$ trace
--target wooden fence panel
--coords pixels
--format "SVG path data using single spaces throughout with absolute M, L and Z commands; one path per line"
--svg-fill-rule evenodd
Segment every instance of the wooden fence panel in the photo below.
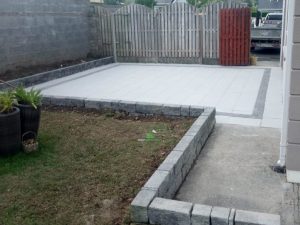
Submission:
M 220 64 L 228 66 L 249 65 L 250 61 L 250 32 L 251 15 L 250 8 L 241 8 L 239 9 L 224 9 L 220 10 L 220 19 L 221 23 L 220 30 Z
M 112 55 L 114 53 L 113 48 L 113 36 L 115 37 L 116 55 L 118 61 L 123 62 L 150 62 L 181 63 L 202 63 L 202 15 L 194 6 L 183 3 L 175 3 L 164 7 L 156 12 L 144 6 L 134 4 L 123 7 L 111 14 L 103 8 L 99 6 L 95 7 L 96 15 L 98 19 L 97 24 L 97 47 L 102 56 Z
M 90 25 L 91 29 L 90 30 L 91 34 L 89 35 L 93 38 L 91 38 L 90 43 L 91 53 L 96 56 L 104 57 L 113 55 L 113 43 L 112 34 L 111 17 L 111 13 L 106 9 L 102 7 L 100 7 L 96 5 L 92 5 L 91 8 Z
M 220 10 L 224 9 L 233 8 L 243 8 L 244 6 L 233 1 L 225 2 L 221 2 L 211 3 L 206 6 L 202 8 L 202 14 L 203 18 L 202 29 L 203 51 L 202 49 L 203 57 L 203 63 L 208 64 L 218 64 L 220 56 L 220 42 L 219 38 L 220 34 L 220 23 L 222 23 L 219 18 L 220 18 Z M 233 23 L 229 26 L 235 26 Z

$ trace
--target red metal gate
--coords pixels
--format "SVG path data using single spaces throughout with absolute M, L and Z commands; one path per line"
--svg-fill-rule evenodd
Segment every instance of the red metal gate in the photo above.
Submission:
M 250 33 L 251 17 L 250 8 L 234 8 L 230 9 L 220 9 L 220 37 L 219 35 L 220 42 L 220 64 L 223 65 L 230 66 L 249 65 L 250 61 Z

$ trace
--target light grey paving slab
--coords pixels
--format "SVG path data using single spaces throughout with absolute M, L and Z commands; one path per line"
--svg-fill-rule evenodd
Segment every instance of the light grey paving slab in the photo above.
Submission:
M 80 97 L 95 99 L 102 99 L 119 100 L 137 102 L 150 102 L 162 104 L 193 105 L 198 106 L 209 106 L 216 107 L 218 112 L 251 116 L 253 112 L 263 76 L 265 70 L 261 68 L 250 68 L 252 69 L 213 66 L 209 67 L 196 65 L 169 65 L 121 64 L 114 64 L 98 70 L 96 68 L 88 72 L 73 75 L 67 78 L 60 79 L 42 84 L 35 87 L 42 89 L 44 94 L 49 95 Z M 183 109 L 180 113 L 186 114 L 188 109 Z M 197 110 L 192 110 L 188 113 L 197 113 Z M 176 111 L 176 115 L 180 112 Z

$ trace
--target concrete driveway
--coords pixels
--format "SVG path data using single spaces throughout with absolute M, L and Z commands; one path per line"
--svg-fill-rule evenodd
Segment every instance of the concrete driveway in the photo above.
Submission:
M 82 72 L 77 74 L 38 85 L 36 87 L 42 89 L 44 95 L 94 98 L 95 99 L 123 100 L 159 103 L 195 105 L 216 107 L 218 115 L 218 122 L 257 126 L 280 127 L 282 105 L 281 90 L 282 77 L 280 68 L 244 67 L 228 67 L 196 65 L 158 64 L 120 64 L 116 63 Z

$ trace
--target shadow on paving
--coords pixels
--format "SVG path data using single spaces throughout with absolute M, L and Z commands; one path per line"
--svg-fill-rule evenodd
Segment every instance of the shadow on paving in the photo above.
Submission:
M 269 168 L 278 160 L 279 149 L 280 133 L 277 129 L 249 127 L 230 125 L 222 125 L 218 124 L 209 139 L 194 167 L 189 174 L 178 193 L 176 198 L 180 200 L 196 203 L 261 212 L 277 214 L 280 214 L 282 198 L 282 186 L 285 176 L 274 172 Z

